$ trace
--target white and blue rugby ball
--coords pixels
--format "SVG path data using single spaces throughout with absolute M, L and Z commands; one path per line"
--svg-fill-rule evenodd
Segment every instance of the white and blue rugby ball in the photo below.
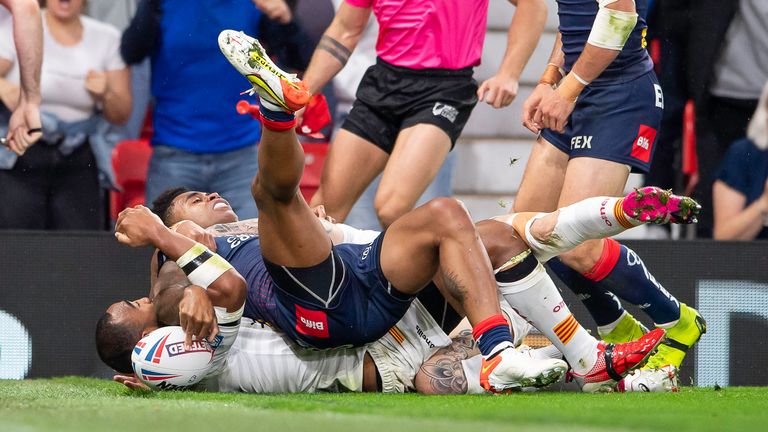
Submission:
M 131 357 L 133 370 L 138 378 L 152 389 L 169 390 L 186 388 L 195 384 L 204 378 L 212 366 L 213 350 L 206 340 L 194 340 L 189 350 L 184 349 L 185 333 L 179 326 L 169 326 L 156 329 L 140 340 L 135 346 Z

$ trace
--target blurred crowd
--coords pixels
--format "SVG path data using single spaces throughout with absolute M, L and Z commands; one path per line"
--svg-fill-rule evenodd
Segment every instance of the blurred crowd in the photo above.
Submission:
M 217 36 L 222 29 L 240 29 L 260 40 L 282 68 L 301 75 L 309 66 L 316 48 L 343 0 L 86 0 L 40 0 L 43 35 L 39 140 L 25 148 L 0 147 L 0 229 L 103 230 L 111 228 L 108 190 L 120 189 L 112 165 L 112 151 L 120 141 L 148 138 L 153 148 L 147 174 L 145 197 L 147 204 L 171 186 L 220 193 L 242 218 L 258 216 L 250 192 L 251 179 L 258 168 L 256 148 L 260 137 L 260 123 L 234 110 L 248 84 L 218 51 Z M 768 239 L 768 45 L 768 2 L 764 0 L 654 0 L 647 15 L 649 47 L 664 94 L 664 115 L 651 170 L 644 182 L 696 196 L 703 206 L 696 237 L 726 240 Z M 377 21 L 371 17 L 344 69 L 322 88 L 332 113 L 334 127 L 324 131 L 321 141 L 330 141 L 351 109 L 365 71 L 376 62 Z M 0 135 L 4 136 L 20 98 L 21 76 L 11 13 L 0 7 Z M 375 230 L 401 212 L 382 205 L 382 188 L 398 189 L 387 181 L 384 167 L 384 178 L 362 185 L 345 211 L 347 224 Z M 414 190 L 420 200 L 449 195 L 455 154 L 451 143 Z M 506 103 L 486 100 L 495 107 L 524 102 L 513 100 L 517 82 Z

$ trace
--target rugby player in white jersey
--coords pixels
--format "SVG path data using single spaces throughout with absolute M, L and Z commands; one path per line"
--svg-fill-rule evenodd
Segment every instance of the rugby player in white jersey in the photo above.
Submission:
M 124 210 L 117 221 L 117 239 L 132 246 L 153 245 L 175 260 L 193 283 L 205 287 L 233 265 L 248 281 L 249 292 L 245 315 L 267 318 L 295 342 L 318 348 L 331 348 L 349 344 L 369 343 L 383 335 L 404 315 L 413 297 L 432 279 L 439 280 L 444 295 L 467 314 L 473 324 L 473 336 L 483 354 L 480 381 L 484 388 L 494 391 L 505 390 L 527 384 L 541 386 L 557 378 L 560 366 L 555 360 L 533 362 L 515 350 L 506 320 L 500 313 L 495 290 L 488 291 L 487 277 L 494 286 L 490 263 L 465 210 L 459 212 L 453 200 L 436 200 L 403 217 L 366 247 L 331 246 L 327 235 L 297 191 L 304 157 L 293 131 L 295 121 L 292 111 L 307 101 L 300 82 L 285 74 L 269 61 L 258 42 L 240 33 L 226 31 L 219 37 L 222 50 L 235 67 L 250 79 L 261 98 L 261 120 L 265 128 L 259 149 L 261 166 L 253 185 L 253 195 L 262 212 L 261 248 L 255 236 L 234 237 L 216 241 L 217 250 L 231 265 L 199 243 L 185 252 L 189 240 L 183 242 L 145 207 Z M 638 344 L 608 345 L 592 339 L 570 314 L 551 281 L 544 288 L 539 283 L 547 275 L 530 252 L 519 247 L 517 253 L 493 263 L 500 293 L 547 336 L 564 353 L 584 387 L 599 389 L 643 361 L 662 339 L 664 331 L 652 332 Z M 639 220 L 691 220 L 694 215 L 686 200 L 655 189 L 622 199 L 602 198 L 575 204 L 562 215 L 587 211 L 599 217 L 596 226 L 618 226 L 631 214 Z M 537 245 L 543 254 L 551 254 L 558 242 L 566 249 L 603 232 L 589 232 L 591 227 L 565 217 L 531 214 L 518 217 L 528 243 Z M 211 210 L 225 212 L 229 206 L 217 196 L 210 202 Z M 205 194 L 194 192 L 179 204 L 203 203 Z M 513 219 L 488 224 L 508 229 L 514 239 Z M 344 295 L 334 296 L 344 288 L 351 283 Z M 342 273 L 337 287 L 336 267 Z M 360 311 L 367 311 L 368 317 L 361 320 Z M 543 230 L 537 235 L 534 224 Z M 503 233 L 494 237 L 506 240 Z
M 223 369 L 215 372 L 205 385 L 208 390 L 258 392 L 293 392 L 345 390 L 378 390 L 387 392 L 418 391 L 425 393 L 479 393 L 484 391 L 473 378 L 480 375 L 481 360 L 468 333 L 452 341 L 445 335 L 450 329 L 441 327 L 432 316 L 451 308 L 444 304 L 437 313 L 427 310 L 416 300 L 403 319 L 382 339 L 363 348 L 326 351 L 305 350 L 270 328 L 251 320 L 244 320 L 240 335 Z M 594 364 L 601 345 L 584 331 L 570 314 L 549 278 L 529 253 L 528 246 L 519 239 L 517 232 L 524 232 L 535 254 L 542 260 L 572 247 L 587 238 L 618 233 L 624 229 L 605 224 L 606 209 L 623 208 L 625 203 L 639 202 L 635 192 L 626 199 L 601 198 L 584 201 L 547 215 L 521 214 L 517 217 L 503 216 L 501 221 L 483 221 L 477 225 L 494 267 L 504 269 L 496 273 L 501 293 L 542 329 L 552 325 L 552 330 L 544 331 L 572 364 L 584 363 L 593 373 L 576 375 L 586 391 L 606 390 L 614 383 L 606 370 L 594 371 Z M 255 220 L 213 225 L 205 233 L 192 220 L 205 224 L 236 221 L 236 216 L 218 195 L 176 189 L 163 194 L 156 203 L 156 210 L 168 225 L 175 224 L 178 231 L 210 244 L 212 236 L 258 235 L 258 225 Z M 367 243 L 379 233 L 357 230 L 346 225 L 325 223 L 333 242 Z M 692 215 L 681 218 L 673 213 L 676 197 L 671 197 L 673 205 L 644 213 L 644 218 L 656 221 L 689 221 Z M 527 334 L 526 322 L 507 306 L 505 313 L 512 325 L 516 343 Z M 505 263 L 523 278 L 504 282 L 509 275 Z M 115 378 L 129 386 L 135 385 L 135 379 L 119 375 Z M 613 226 L 620 227 L 613 212 Z M 643 205 L 654 207 L 644 198 Z M 160 307 L 165 301 L 159 300 L 154 303 Z M 649 196 L 657 192 L 648 187 Z M 530 353 L 547 357 L 549 353 Z M 616 374 L 626 372 L 619 367 Z M 641 223 L 632 219 L 632 226 Z M 444 313 L 439 319 L 444 322 Z

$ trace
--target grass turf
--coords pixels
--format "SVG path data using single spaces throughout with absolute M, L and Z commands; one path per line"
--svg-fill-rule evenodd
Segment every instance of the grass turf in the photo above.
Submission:
M 364 430 L 405 431 L 490 431 L 569 430 L 645 430 L 666 431 L 745 430 L 762 429 L 768 420 L 768 388 L 725 388 L 720 390 L 687 388 L 676 394 L 588 394 L 548 392 L 518 394 L 507 396 L 462 396 L 426 397 L 417 395 L 345 394 L 250 395 L 180 392 L 145 393 L 131 391 L 109 381 L 85 378 L 70 377 L 46 380 L 0 381 L 0 431 L 106 431 L 110 432 L 158 430 L 167 431 L 291 431 L 312 432 L 320 430 L 339 432 Z

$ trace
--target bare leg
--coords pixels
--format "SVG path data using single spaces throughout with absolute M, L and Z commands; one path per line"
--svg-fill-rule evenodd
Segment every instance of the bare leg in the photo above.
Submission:
M 260 213 L 259 223 L 262 253 L 266 259 L 276 264 L 292 267 L 307 267 L 318 264 L 327 258 L 331 249 L 331 242 L 326 231 L 299 192 L 298 186 L 303 171 L 304 153 L 293 131 L 278 132 L 263 128 L 261 141 L 258 148 L 260 169 L 253 181 L 252 192 Z
M 515 199 L 513 207 L 513 212 L 550 212 L 557 209 L 561 190 L 565 177 L 566 168 L 568 164 L 568 155 L 564 153 L 540 137 L 535 144 L 525 170 L 518 194 Z
M 415 294 L 429 282 L 440 268 L 447 291 L 461 303 L 473 325 L 491 316 L 500 314 L 499 302 L 490 262 L 468 213 L 461 203 L 453 199 L 438 198 L 408 213 L 396 221 L 386 232 L 382 246 L 381 263 L 383 273 L 396 289 L 406 294 Z
M 340 129 L 330 148 L 328 157 L 325 163 L 320 186 L 312 200 L 313 207 L 321 204 L 325 206 L 327 214 L 339 222 L 343 222 L 354 204 L 360 197 L 366 188 L 383 169 L 389 157 L 385 152 L 370 142 L 344 129 Z
M 386 165 L 375 199 L 375 208 L 382 226 L 387 227 L 392 224 L 395 220 L 413 208 L 420 197 L 435 177 L 450 150 L 450 138 L 444 131 L 434 125 L 426 124 L 419 124 L 401 131 L 398 137 L 392 153 Z

